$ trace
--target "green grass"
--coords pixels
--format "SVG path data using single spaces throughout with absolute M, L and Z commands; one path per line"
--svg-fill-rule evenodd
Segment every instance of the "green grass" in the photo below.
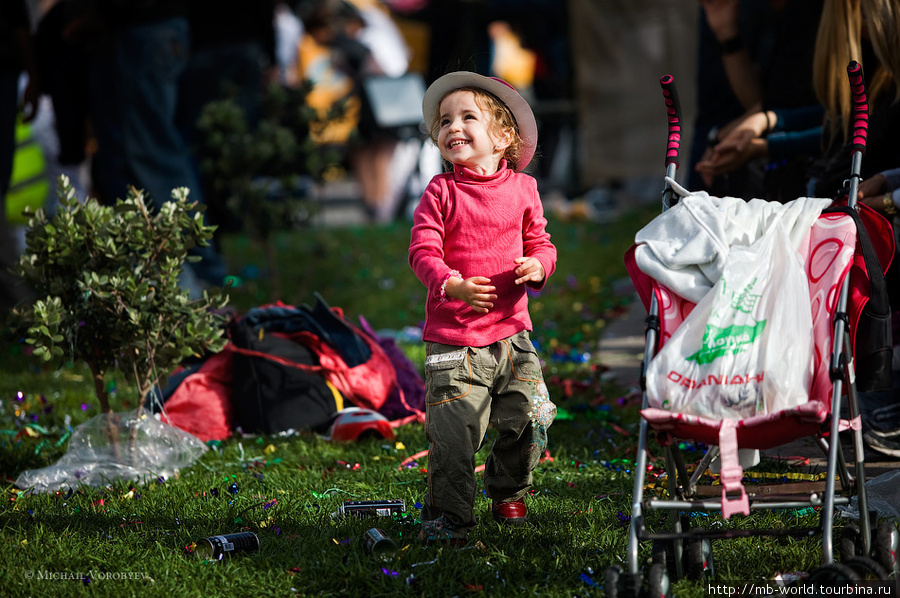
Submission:
M 272 242 L 281 258 L 278 264 L 283 296 L 278 299 L 290 304 L 312 303 L 314 292 L 320 292 L 332 306 L 340 306 L 351 316 L 363 315 L 379 328 L 398 328 L 417 325 L 424 320 L 424 288 L 408 266 L 409 225 L 405 223 L 378 228 L 358 227 L 342 229 L 308 230 L 277 235 Z M 634 232 L 654 214 L 652 207 L 629 213 L 615 225 L 602 226 L 580 222 L 550 221 L 549 230 L 559 253 L 558 269 L 542 293 L 550 301 L 535 300 L 530 304 L 539 330 L 542 319 L 557 327 L 564 327 L 585 316 L 596 318 L 615 305 L 614 282 L 626 277 L 622 257 L 624 251 L 633 241 Z M 273 300 L 262 250 L 248 237 L 231 235 L 224 238 L 224 252 L 239 282 L 229 293 L 235 306 L 242 309 Z
M 117 481 L 103 487 L 48 494 L 25 494 L 11 484 L 21 471 L 54 463 L 66 451 L 69 430 L 98 412 L 88 375 L 78 364 L 51 371 L 31 360 L 14 334 L 4 336 L 0 366 L 0 471 L 6 484 L 0 508 L 0 530 L 5 553 L 0 566 L 0 596 L 359 596 L 602 596 L 604 571 L 612 564 L 623 564 L 631 499 L 639 398 L 602 380 L 603 366 L 595 355 L 602 329 L 630 297 L 615 292 L 625 274 L 621 257 L 637 229 L 654 214 L 648 209 L 632 213 L 614 225 L 551 222 L 551 233 L 560 253 L 558 272 L 531 306 L 551 394 L 562 414 L 549 430 L 550 456 L 536 469 L 533 494 L 528 500 L 530 525 L 522 529 L 502 529 L 489 517 L 489 500 L 480 495 L 475 507 L 481 521 L 465 549 L 422 547 L 416 540 L 420 500 L 425 490 L 425 460 L 401 468 L 402 460 L 428 447 L 420 424 L 398 428 L 396 440 L 333 445 L 311 434 L 265 437 L 235 437 L 214 445 L 195 465 L 171 479 L 137 483 Z M 353 319 L 362 314 L 377 330 L 416 327 L 423 319 L 423 290 L 406 263 L 408 227 L 299 231 L 276 238 L 285 303 L 312 303 L 315 290 Z M 717 543 L 714 554 L 721 579 L 758 581 L 779 571 L 809 571 L 821 562 L 821 540 L 740 539 Z M 224 252 L 242 280 L 231 292 L 234 306 L 241 310 L 270 301 L 261 251 L 242 236 L 227 237 Z M 253 530 L 261 540 L 260 551 L 219 562 L 204 562 L 187 549 L 198 537 Z M 405 516 L 365 521 L 330 516 L 344 500 L 402 498 L 408 506 Z M 378 525 L 401 546 L 396 558 L 381 563 L 366 555 L 359 540 L 368 527 Z M 755 513 L 739 524 L 754 527 L 815 525 L 815 514 Z M 113 379 L 109 381 L 117 411 L 135 407 L 135 390 Z M 704 584 L 679 580 L 674 589 L 679 597 L 706 596 Z M 414 360 L 422 361 L 420 346 L 403 345 Z M 735 525 L 713 517 L 702 520 L 707 525 Z M 655 461 L 649 478 L 656 482 L 660 464 Z M 649 525 L 661 526 L 660 516 L 650 515 Z

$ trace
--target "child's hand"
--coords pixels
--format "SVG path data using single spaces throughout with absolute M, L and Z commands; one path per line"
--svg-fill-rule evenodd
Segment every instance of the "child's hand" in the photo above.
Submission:
M 532 257 L 520 257 L 513 260 L 520 266 L 515 269 L 515 273 L 518 278 L 514 282 L 518 285 L 529 281 L 540 282 L 545 278 L 545 271 L 540 261 Z
M 492 293 L 496 292 L 496 287 L 490 285 L 490 279 L 482 276 L 477 276 L 464 280 L 454 277 L 448 279 L 445 289 L 446 294 L 453 298 L 461 300 L 472 307 L 477 313 L 486 313 L 493 308 L 493 300 L 497 299 L 497 295 Z

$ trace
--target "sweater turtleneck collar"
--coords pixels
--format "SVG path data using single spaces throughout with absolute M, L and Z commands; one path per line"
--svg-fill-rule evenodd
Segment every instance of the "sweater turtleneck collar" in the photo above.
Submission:
M 500 182 L 506 179 L 512 172 L 507 166 L 507 161 L 503 158 L 499 164 L 497 171 L 492 174 L 484 175 L 477 173 L 470 169 L 459 165 L 454 165 L 454 177 L 458 182 L 477 183 L 493 183 Z

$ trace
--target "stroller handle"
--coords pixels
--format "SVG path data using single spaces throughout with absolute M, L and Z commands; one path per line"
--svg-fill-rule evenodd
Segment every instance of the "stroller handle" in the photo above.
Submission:
M 681 137 L 681 112 L 680 105 L 673 77 L 670 75 L 663 75 L 660 79 L 660 84 L 662 88 L 666 106 L 668 127 L 668 137 L 665 162 L 666 167 L 673 163 L 677 169 L 679 162 L 679 156 Z
M 851 139 L 854 150 L 860 152 L 864 155 L 866 151 L 868 120 L 868 108 L 865 84 L 862 67 L 857 61 L 851 61 L 847 67 L 852 95 L 852 134 Z

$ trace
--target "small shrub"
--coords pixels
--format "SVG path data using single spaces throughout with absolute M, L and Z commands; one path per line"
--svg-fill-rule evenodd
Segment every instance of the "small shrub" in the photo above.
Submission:
M 89 366 L 102 411 L 110 412 L 105 376 L 115 368 L 138 389 L 142 402 L 155 384 L 164 382 L 166 374 L 186 358 L 221 349 L 225 343 L 220 316 L 215 312 L 229 301 L 219 288 L 204 293 L 202 299 L 192 301 L 178 280 L 185 263 L 201 259 L 187 254 L 193 246 L 209 244 L 214 228 L 204 225 L 196 202 L 189 202 L 187 188 L 178 188 L 158 212 L 154 214 L 142 192 L 131 188 L 126 199 L 117 201 L 115 206 L 102 206 L 93 198 L 80 203 L 66 177 L 59 177 L 59 209 L 52 219 L 41 209 L 30 217 L 26 240 L 26 250 L 19 263 L 19 274 L 36 292 L 36 303 L 16 311 L 28 327 L 27 342 L 34 346 L 34 354 L 47 362 L 82 361 Z

